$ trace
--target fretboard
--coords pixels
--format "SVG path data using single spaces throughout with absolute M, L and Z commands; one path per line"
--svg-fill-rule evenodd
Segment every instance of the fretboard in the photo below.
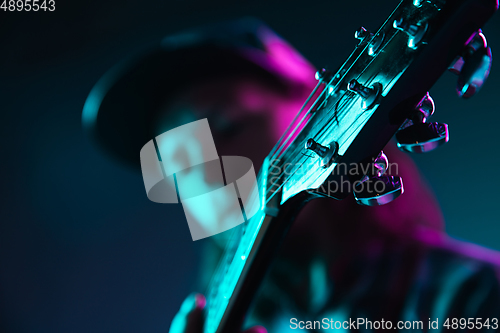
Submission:
M 266 216 L 266 209 L 265 198 L 268 163 L 265 162 L 257 178 L 261 200 L 260 201 L 260 209 L 253 217 L 236 227 L 232 231 L 232 235 L 228 243 L 221 260 L 212 279 L 207 293 L 208 297 L 204 329 L 204 333 L 215 333 L 220 325 L 223 316 L 236 289 L 238 281 L 244 272 L 245 268 L 252 263 L 252 251 L 258 244 L 258 236 Z

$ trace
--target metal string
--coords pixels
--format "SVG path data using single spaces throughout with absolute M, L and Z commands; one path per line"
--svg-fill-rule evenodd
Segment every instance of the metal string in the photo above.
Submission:
M 284 186 L 287 181 L 291 179 L 307 160 L 307 156 L 304 160 L 304 154 L 296 154 L 297 149 L 290 154 L 295 155 L 295 158 L 292 164 L 298 165 L 301 160 L 303 160 L 290 176 L 285 179 L 282 183 L 266 201 L 266 203 L 273 198 L 276 193 Z M 346 105 L 340 113 L 336 115 L 334 114 L 328 121 L 324 122 L 322 128 L 318 131 L 314 137 L 316 139 L 325 133 L 331 122 L 335 117 L 341 117 L 346 115 L 349 109 Z M 359 58 L 370 44 L 369 41 L 365 46 L 364 50 L 360 53 L 356 59 L 346 71 L 342 77 L 338 82 L 333 89 L 334 92 L 340 83 L 351 69 L 355 65 Z M 334 80 L 332 79 L 325 87 L 323 91 L 313 105 L 314 106 L 322 97 L 326 90 L 330 88 L 330 83 Z M 398 6 L 389 17 L 379 30 L 372 38 L 372 39 L 376 37 L 392 16 L 399 6 Z M 343 137 L 346 132 L 354 126 L 355 120 L 341 135 L 338 139 L 340 141 Z M 380 53 L 389 43 L 393 39 L 395 35 L 393 35 L 384 45 L 379 52 Z M 373 57 L 365 68 L 365 71 L 373 61 L 374 61 L 376 57 Z M 344 142 L 348 140 L 355 132 L 353 132 L 344 141 Z M 328 113 L 335 107 L 335 103 L 331 108 L 330 106 Z M 358 79 L 364 72 L 363 70 L 358 76 Z M 266 197 L 270 191 L 269 189 L 266 193 Z M 274 158 L 278 155 L 276 154 L 271 158 Z M 363 115 L 360 114 L 357 119 Z M 344 65 L 349 61 L 349 58 Z M 295 129 L 300 126 L 300 123 Z M 353 103 L 351 101 L 349 105 Z M 356 129 L 359 128 L 360 124 Z M 304 108 L 303 106 L 301 112 Z M 289 139 L 291 136 L 289 134 Z

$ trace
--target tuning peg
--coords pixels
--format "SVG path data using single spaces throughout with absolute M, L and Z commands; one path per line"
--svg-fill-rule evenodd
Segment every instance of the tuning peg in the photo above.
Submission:
M 331 71 L 325 68 L 322 68 L 322 69 L 316 72 L 315 75 L 315 79 L 319 81 L 328 82 L 332 79 L 333 75 Z
M 360 181 L 356 182 L 354 188 L 354 194 L 357 204 L 369 206 L 382 205 L 390 202 L 395 199 L 404 192 L 403 185 L 401 178 L 387 175 L 383 175 L 387 170 L 389 163 L 386 155 L 382 150 L 372 163 L 372 167 L 368 169 L 367 174 L 362 177 Z
M 384 205 L 392 201 L 401 195 L 404 191 L 403 183 L 401 178 L 387 175 L 381 175 L 383 176 L 370 178 L 363 182 L 359 182 L 354 188 L 354 195 L 357 203 L 361 205 L 370 206 Z
M 403 125 L 401 130 L 396 135 L 397 144 L 400 150 L 408 152 L 417 153 L 429 152 L 435 149 L 439 146 L 449 141 L 449 136 L 448 125 L 444 123 L 425 123 L 435 110 L 435 104 L 429 93 L 427 93 L 417 105 L 413 113 L 407 121 Z
M 416 153 L 422 153 L 431 151 L 443 144 L 449 141 L 449 135 L 448 124 L 434 122 L 432 123 L 425 123 L 415 124 L 399 131 L 396 135 L 397 144 L 400 149 L 407 152 Z
M 407 45 L 411 48 L 416 48 L 418 43 L 421 41 L 427 31 L 428 27 L 428 22 L 412 22 L 409 20 L 402 18 L 396 19 L 393 23 L 393 27 L 404 32 L 408 35 L 408 41 Z
M 368 175 L 366 175 L 362 178 L 362 182 L 370 178 L 375 177 L 379 177 L 383 175 L 386 171 L 389 164 L 388 159 L 384 152 L 382 150 L 377 157 L 373 160 L 372 164 L 373 168 L 369 170 Z
M 355 33 L 355 38 L 361 41 L 365 39 L 366 37 L 370 37 L 373 36 L 373 33 L 372 33 L 365 28 L 364 27 L 360 27 Z
M 489 75 L 491 67 L 492 59 L 491 49 L 487 46 L 486 48 L 482 48 L 476 51 L 469 57 L 465 59 L 464 64 L 458 78 L 457 87 L 457 92 L 460 98 L 469 98 L 476 94 L 480 89 Z
M 330 166 L 339 156 L 338 152 L 339 150 L 339 144 L 333 140 L 328 146 L 323 146 L 315 141 L 314 139 L 310 138 L 305 142 L 305 149 L 313 152 L 321 158 L 319 163 L 321 167 L 326 168 Z
M 370 43 L 368 49 L 368 53 L 370 56 L 374 56 L 379 49 L 383 41 L 385 36 L 383 32 L 380 32 L 375 35 L 365 28 L 364 27 L 360 27 L 354 34 L 355 38 L 359 40 L 359 45 L 366 45 L 366 42 L 370 41 Z
M 435 110 L 435 105 L 434 101 L 428 92 L 427 92 L 417 105 L 415 108 L 415 112 L 412 118 L 412 122 L 415 123 L 421 123 L 426 122 L 428 118 L 429 118 L 434 114 Z
M 489 75 L 490 69 L 491 69 L 492 59 L 491 49 L 487 45 L 487 40 L 481 30 L 478 30 L 469 40 L 462 54 L 457 58 L 449 69 L 453 73 L 458 74 L 457 91 L 459 97 L 465 98 L 469 98 L 476 94 L 480 89 Z
M 414 124 L 423 123 L 427 121 L 434 113 L 435 109 L 435 105 L 434 101 L 428 92 L 424 96 L 415 107 L 413 111 L 408 118 L 402 125 L 401 130 Z
M 354 92 L 362 98 L 362 108 L 367 110 L 371 108 L 379 103 L 379 97 L 381 96 L 382 86 L 380 83 L 375 83 L 370 87 L 366 87 L 359 83 L 356 79 L 352 79 L 348 84 L 347 89 Z
M 330 147 L 323 146 L 316 142 L 314 139 L 310 138 L 306 141 L 305 146 L 305 148 L 308 150 L 312 151 L 318 155 L 319 157 L 323 158 L 328 154 L 329 148 Z
M 388 160 L 387 156 L 381 151 L 373 163 L 374 165 L 374 167 L 377 171 L 377 177 L 379 177 L 383 175 L 386 171 L 389 163 Z

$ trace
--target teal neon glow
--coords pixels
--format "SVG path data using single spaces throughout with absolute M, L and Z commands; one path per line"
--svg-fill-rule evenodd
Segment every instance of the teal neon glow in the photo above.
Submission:
M 113 68 L 106 73 L 95 85 L 90 92 L 85 102 L 82 113 L 82 122 L 83 126 L 90 129 L 94 126 L 98 115 L 98 111 L 104 97 L 108 92 L 110 88 L 115 82 L 118 75 L 121 71 L 124 65 L 118 65 Z
M 209 306 L 205 326 L 205 333 L 215 333 L 229 302 L 248 257 L 252 244 L 254 243 L 265 216 L 263 209 L 248 222 L 246 222 L 248 230 L 241 239 L 241 246 L 239 246 L 231 260 L 230 267 L 227 271 L 223 272 L 220 271 L 217 273 L 222 275 L 218 286 L 217 295 L 219 297 L 213 297 L 216 295 L 211 295 L 208 302 Z M 254 232 L 249 232 L 251 230 Z
M 470 267 L 464 266 L 458 266 L 456 270 L 451 270 L 450 274 L 442 280 L 447 282 L 439 288 L 440 293 L 437 297 L 434 307 L 432 310 L 433 318 L 437 318 L 441 322 L 446 318 L 450 308 L 453 305 L 452 302 L 458 291 L 460 287 L 462 287 L 466 281 L 471 275 L 473 271 Z M 442 328 L 441 324 L 435 332 L 440 332 Z
M 260 172 L 258 178 L 259 191 L 264 194 L 261 197 L 261 202 L 259 211 L 248 221 L 235 228 L 234 233 L 230 240 L 223 259 L 219 264 L 218 268 L 209 288 L 210 292 L 207 305 L 207 311 L 204 329 L 204 333 L 215 333 L 232 296 L 237 283 L 247 261 L 252 247 L 255 241 L 266 215 L 264 211 L 265 195 L 265 186 L 262 185 L 262 179 L 267 179 L 267 172 Z M 265 162 L 262 170 L 267 170 Z

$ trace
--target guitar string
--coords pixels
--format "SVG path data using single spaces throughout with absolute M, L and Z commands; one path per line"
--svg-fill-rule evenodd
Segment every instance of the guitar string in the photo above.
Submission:
M 295 126 L 293 130 L 289 133 L 287 138 L 279 144 L 279 149 L 273 149 L 274 154 L 268 159 L 272 161 L 282 152 L 282 149 L 289 149 L 286 146 L 292 139 L 293 134 L 297 131 L 309 115 L 312 114 L 311 112 L 318 102 L 322 97 L 326 90 L 325 88 L 313 104 L 309 107 L 308 111 L 304 112 L 302 117 L 299 122 Z M 300 116 L 310 100 L 316 91 L 313 92 L 306 101 L 295 118 L 294 121 Z M 318 82 L 317 88 L 321 84 L 325 82 Z M 286 132 L 282 137 L 286 136 Z M 288 128 L 291 128 L 292 123 Z M 271 155 L 269 153 L 268 157 Z M 277 147 L 278 145 L 274 146 Z M 307 126 L 307 121 L 306 124 Z
M 309 158 L 296 154 L 295 153 L 295 158 L 291 164 L 292 165 L 299 165 L 282 183 L 274 192 L 265 203 L 269 202 L 280 189 L 300 170 L 307 160 Z M 358 128 L 364 124 L 362 123 L 358 124 L 354 131 L 351 131 L 349 136 L 342 142 L 345 135 L 356 124 L 360 117 L 362 117 L 365 115 L 362 113 L 357 116 L 357 117 L 351 124 L 338 138 L 339 145 L 342 145 L 355 134 Z M 329 125 L 329 121 L 320 131 L 317 136 L 320 137 Z M 349 109 L 351 105 L 359 100 L 353 100 L 344 108 Z M 346 115 L 345 111 L 342 115 Z M 336 106 L 334 105 L 329 110 Z M 272 191 L 269 191 L 265 194 L 267 194 Z M 295 152 L 291 152 L 292 155 Z M 319 177 L 322 175 L 318 175 L 318 179 Z
M 234 242 L 239 233 L 234 229 L 227 244 L 226 244 L 224 252 L 222 258 L 219 262 L 216 269 L 215 268 L 215 273 L 212 278 L 209 284 L 208 293 L 207 297 L 208 295 L 211 299 L 214 292 L 215 291 L 219 290 L 216 285 L 222 275 L 224 268 L 227 267 L 229 271 L 232 261 L 230 257 L 235 255 L 235 249 L 233 249 Z M 262 179 L 260 171 L 258 178 Z M 247 223 L 248 221 L 244 222 Z
M 308 111 L 304 117 L 308 114 L 315 105 L 323 96 L 328 89 L 338 73 L 347 65 L 352 58 L 356 50 L 348 57 L 348 58 L 340 68 L 335 74 L 325 87 L 320 95 L 313 104 L 313 105 Z M 364 52 L 370 43 L 368 42 L 364 47 L 364 48 L 353 62 L 349 68 L 338 82 L 333 89 L 334 91 L 338 85 L 342 80 L 347 73 L 357 61 Z M 307 104 L 307 103 L 313 95 L 312 93 L 301 108 L 298 113 L 294 120 L 298 117 Z M 301 124 L 303 119 L 295 127 L 293 131 L 287 138 L 283 145 L 287 143 L 293 133 Z M 286 137 L 286 132 L 293 124 L 293 120 L 287 129 L 284 134 L 281 138 Z M 276 153 L 269 159 L 272 160 L 276 157 Z M 272 155 L 275 150 L 278 150 L 273 148 L 273 149 L 269 155 Z M 275 147 L 281 144 L 281 139 Z M 318 87 L 321 82 L 317 84 Z M 376 36 L 374 35 L 372 39 Z
M 402 4 L 402 0 L 389 16 L 379 29 L 372 37 L 372 39 L 368 42 L 366 44 L 356 59 L 345 73 L 343 77 L 342 77 L 334 88 L 334 91 L 338 85 L 343 79 L 347 73 L 356 63 L 361 55 L 366 51 L 366 48 L 370 46 L 371 42 L 374 38 L 380 34 L 380 33 L 385 27 L 389 21 L 394 15 L 394 14 Z M 290 129 L 296 119 L 300 114 L 314 94 L 314 93 L 321 82 L 319 82 L 302 107 L 292 122 L 285 131 L 285 132 L 282 136 L 269 155 L 272 155 L 277 148 L 279 144 L 281 144 L 282 139 L 286 136 L 286 132 Z M 330 87 L 331 82 L 335 79 L 335 75 L 326 86 L 322 93 L 315 102 L 314 104 L 316 104 L 326 90 L 326 89 Z M 352 54 L 349 57 L 340 68 L 336 74 L 341 71 L 346 64 L 351 60 Z M 293 133 L 291 133 L 288 137 L 286 141 L 287 143 Z M 301 123 L 299 123 L 294 130 L 295 131 Z M 269 160 L 273 160 L 274 156 Z M 389 43 L 385 43 L 386 46 Z
M 276 144 L 268 155 L 270 155 L 274 154 L 277 149 L 282 147 L 281 144 L 290 139 L 290 138 L 293 133 L 293 132 L 285 139 L 284 139 L 287 133 L 294 124 L 294 123 L 300 115 L 306 106 L 317 91 L 318 87 L 324 82 L 321 80 L 319 80 L 315 87 L 297 114 L 289 125 L 284 132 L 284 133 L 280 138 Z
M 294 155 L 293 163 L 289 163 L 292 165 L 299 165 L 282 183 L 273 193 L 266 201 L 267 204 L 274 196 L 300 169 L 306 161 L 308 159 L 297 153 L 297 150 L 301 151 L 302 149 L 298 148 L 289 154 Z M 314 137 L 316 139 L 324 133 L 330 125 L 331 121 L 334 119 L 335 115 L 333 115 L 327 122 L 323 122 L 323 126 Z M 365 52 L 363 50 L 360 54 L 356 60 L 346 72 L 334 89 L 336 89 L 345 76 L 351 69 L 358 60 L 360 56 Z M 379 52 L 382 52 L 389 43 L 393 39 L 396 34 L 393 34 L 390 39 L 386 42 Z M 373 57 L 362 72 L 358 75 L 358 79 L 372 63 L 376 57 Z M 351 127 L 355 125 L 355 121 L 344 131 L 338 139 L 340 141 L 341 139 L 347 132 Z M 348 114 L 350 107 L 344 107 L 344 112 L 339 113 L 337 117 Z M 266 196 L 272 191 L 270 190 L 266 192 Z M 378 33 L 386 26 L 384 24 Z M 335 104 L 329 109 L 329 113 L 335 105 Z M 394 11 L 389 18 L 386 22 L 393 16 Z M 299 162 L 303 159 L 305 160 L 301 163 Z M 354 132 L 348 137 L 349 138 L 352 136 Z M 360 114 L 361 117 L 363 114 Z M 355 129 L 359 128 L 359 126 Z
M 296 165 L 300 164 L 295 170 L 296 171 L 292 172 L 290 176 L 284 180 L 280 186 L 274 192 L 266 202 L 266 203 L 270 201 L 272 198 L 281 188 L 292 177 L 296 174 L 296 173 L 302 166 L 307 160 L 307 157 L 304 158 L 304 157 L 296 153 L 297 150 L 300 152 L 303 150 L 299 148 L 299 149 L 296 149 L 292 152 L 287 151 L 285 154 L 288 153 L 292 155 L 295 155 L 294 158 L 290 164 L 292 165 Z M 333 118 L 330 118 L 320 131 L 327 127 Z M 346 114 L 348 112 L 343 112 L 345 113 L 341 113 L 337 116 L 339 117 Z M 335 104 L 332 107 L 328 109 L 327 113 L 329 113 L 334 106 L 335 108 Z M 270 190 L 266 191 L 266 196 L 272 191 Z M 323 133 L 319 133 L 313 137 L 317 139 L 318 134 L 320 135 Z M 347 130 L 349 129 L 354 125 L 352 125 L 347 128 Z M 341 139 L 342 135 L 339 137 L 339 141 Z M 301 163 L 299 162 L 303 159 L 304 161 Z M 325 88 L 326 89 L 329 87 Z
M 367 47 L 369 47 L 373 39 L 380 34 L 380 33 L 385 27 L 389 21 L 390 20 L 394 17 L 394 14 L 402 4 L 402 0 L 399 4 L 393 11 L 382 25 L 380 29 L 373 35 L 371 40 L 370 41 L 366 43 L 363 50 L 359 53 L 358 57 L 354 60 L 352 64 L 335 86 L 333 90 L 337 89 L 338 86 L 343 79 L 356 63 L 359 59 L 360 56 L 363 55 L 366 50 Z M 339 73 L 347 63 L 348 63 L 350 59 L 351 61 L 352 53 L 351 56 L 347 59 L 339 70 Z M 329 88 L 332 81 L 333 81 L 333 77 L 332 79 L 326 86 L 323 92 L 323 93 Z M 376 57 L 373 57 L 369 64 L 368 64 L 367 68 Z M 379 51 L 379 53 L 383 50 L 388 43 L 387 41 L 381 51 Z M 321 95 L 317 98 L 319 99 L 323 96 Z M 392 41 L 392 36 L 391 39 Z M 274 155 L 273 158 L 275 157 Z
M 328 121 L 324 123 L 323 127 L 317 133 L 315 137 L 316 139 L 321 136 L 325 134 L 324 133 L 329 125 L 335 117 L 340 117 L 345 116 L 350 108 L 346 106 L 346 107 L 343 108 L 347 111 L 346 112 L 342 112 L 337 115 L 334 114 Z M 388 41 L 384 46 L 383 50 L 385 50 L 385 47 L 388 46 L 396 34 L 393 34 Z M 375 59 L 373 57 L 372 59 L 363 72 L 359 74 L 357 78 L 359 78 L 364 72 L 372 63 Z M 352 124 L 347 130 L 342 133 L 338 140 L 340 140 L 354 124 Z M 356 121 L 364 114 L 360 114 L 358 118 L 357 116 Z M 332 104 L 334 105 L 330 108 L 330 110 L 334 107 L 336 107 L 336 104 Z M 368 81 L 372 81 L 374 77 L 371 77 Z M 349 134 L 348 140 L 353 134 L 352 132 L 350 136 Z M 393 80 L 389 81 L 392 82 Z M 313 129 L 312 132 L 314 131 Z M 299 158 L 301 157 L 300 155 Z
M 350 108 L 346 106 L 342 107 L 345 111 L 346 112 L 342 112 L 337 115 L 334 114 L 334 115 L 329 118 L 326 122 L 321 122 L 325 125 L 319 130 L 318 129 L 316 136 L 313 137 L 318 140 L 319 137 L 323 135 L 327 128 L 336 116 L 338 118 L 344 118 L 346 114 L 347 115 Z M 375 59 L 373 57 L 372 59 L 363 72 L 358 75 L 357 80 L 364 72 L 372 63 Z M 337 103 L 333 104 L 327 112 L 328 113 L 338 104 L 338 100 Z M 344 131 L 340 137 L 338 139 L 340 140 L 350 128 L 350 127 L 345 131 Z M 390 38 L 388 44 L 395 37 L 393 36 Z M 373 77 L 368 80 L 370 83 L 373 78 Z M 352 102 L 357 102 L 353 100 L 350 104 L 352 104 Z M 312 129 L 311 132 L 314 132 L 314 129 Z M 317 123 L 316 127 L 320 125 L 318 124 Z M 364 114 L 360 114 L 361 117 Z M 360 119 L 358 117 L 356 120 Z
M 388 22 L 393 18 L 395 13 L 400 7 L 402 2 L 393 10 L 393 11 L 382 25 L 381 27 L 368 43 L 365 46 L 356 59 L 342 77 L 339 81 L 334 88 L 334 91 L 342 81 L 347 74 L 357 62 L 362 55 L 363 55 L 367 48 L 370 44 L 373 39 L 374 38 L 379 35 L 381 31 L 385 28 Z M 281 185 L 266 202 L 267 203 L 291 177 L 293 177 L 295 174 L 305 162 L 304 160 L 300 165 L 289 177 L 285 179 Z M 384 45 L 378 53 L 381 53 L 392 40 L 396 34 L 393 35 Z M 324 125 L 320 132 L 324 132 L 329 124 L 333 118 L 332 116 L 328 122 L 324 123 Z M 370 62 L 365 68 L 362 73 L 358 75 L 358 79 L 364 72 L 375 59 L 377 57 L 373 57 Z M 348 110 L 348 108 L 343 108 L 346 110 L 343 114 L 342 111 L 338 116 L 345 114 Z M 351 55 L 347 61 L 344 64 L 339 71 L 344 67 L 351 57 Z M 330 82 L 325 88 L 323 92 L 329 87 Z M 298 155 L 298 159 L 300 160 L 302 156 L 295 154 Z M 348 129 L 353 126 L 352 124 Z M 342 133 L 341 137 L 344 135 Z M 266 192 L 267 197 L 268 192 Z
M 387 25 L 389 21 L 393 19 L 395 13 L 399 8 L 402 5 L 403 1 L 400 1 L 400 2 L 397 7 L 393 10 L 389 16 L 372 38 L 367 44 L 356 60 L 346 72 L 342 78 L 337 85 L 338 86 L 343 78 L 344 78 L 348 71 L 350 71 L 352 67 L 363 53 L 364 53 L 366 49 L 370 44 L 373 39 L 377 36 L 379 36 L 382 31 Z M 397 30 L 396 33 L 391 36 L 389 40 L 385 42 L 378 53 L 379 54 L 383 52 L 397 34 Z M 364 72 L 372 63 L 377 57 L 372 57 L 370 62 L 365 66 L 365 68 L 362 73 L 358 75 L 358 79 Z M 325 123 L 325 124 L 321 130 L 324 130 L 327 125 L 328 127 L 328 123 Z M 330 118 L 329 122 L 333 119 L 333 118 L 334 117 Z M 344 114 L 348 112 L 347 108 L 345 113 L 344 111 Z M 339 116 L 342 114 L 340 112 Z M 336 89 L 337 87 L 333 88 Z
M 209 284 L 208 293 L 207 297 L 213 298 L 213 293 L 220 289 L 216 285 L 222 275 L 223 271 L 225 267 L 229 270 L 232 265 L 233 259 L 229 257 L 236 255 L 235 254 L 237 250 L 233 248 L 234 243 L 237 239 L 236 238 L 238 235 L 237 229 L 234 229 L 227 244 L 226 243 L 225 249 L 223 252 L 222 260 L 220 260 L 218 264 L 214 274 Z M 258 178 L 262 181 L 261 172 L 259 172 Z M 248 221 L 244 222 L 248 224 Z
M 305 107 L 316 91 L 319 86 L 322 82 L 319 82 L 304 104 L 303 106 L 287 129 L 285 130 L 285 134 L 280 139 L 275 147 L 277 147 L 280 142 L 285 137 L 286 133 L 291 127 L 293 123 L 297 118 Z M 220 273 L 221 267 L 225 262 L 225 261 L 226 260 L 221 260 L 215 271 L 216 272 L 211 280 L 209 284 L 209 292 L 211 295 L 214 291 L 213 287 L 213 283 L 215 283 L 216 276 L 214 276 L 219 274 L 217 273 Z M 222 256 L 223 258 L 225 257 L 227 252 L 229 252 L 230 243 L 232 243 L 235 237 L 236 232 L 234 230 L 232 234 L 230 237 L 231 238 L 227 245 L 225 246 L 225 250 L 222 252 L 224 252 Z M 386 21 L 375 35 L 379 34 L 383 27 L 384 27 L 394 14 L 395 11 L 400 7 L 401 3 L 400 3 L 392 13 Z M 326 87 L 325 88 L 313 105 L 315 105 L 319 99 L 321 99 L 323 94 L 330 85 L 331 81 L 326 85 Z M 364 49 L 353 63 L 349 69 L 346 73 L 349 71 L 359 58 L 360 55 L 364 53 Z M 260 170 L 257 178 L 261 180 L 262 183 L 262 177 L 262 172 L 261 174 Z M 345 76 L 345 73 L 344 76 L 339 81 L 334 89 L 336 89 L 338 85 L 342 80 Z M 232 266 L 232 259 L 228 266 L 228 271 Z M 284 141 L 288 142 L 288 141 L 293 134 L 290 134 L 288 138 Z M 283 186 L 285 182 L 289 180 L 291 178 L 290 177 L 285 180 L 281 186 Z M 325 124 L 321 130 L 320 131 L 324 130 L 328 124 Z M 310 111 L 310 110 L 305 114 L 307 115 Z M 278 192 L 278 189 L 273 195 Z M 216 288 L 215 291 L 216 291 L 220 288 Z M 266 203 L 269 201 L 268 199 Z M 247 223 L 248 221 L 244 222 Z M 369 43 L 366 44 L 369 45 Z M 362 124 L 358 125 L 361 126 L 361 125 Z M 273 150 L 275 150 L 274 147 Z
M 217 271 L 217 275 L 220 274 L 220 270 L 221 270 L 226 261 L 222 260 L 219 264 L 216 270 Z M 215 275 L 210 284 L 209 290 L 213 290 L 213 285 L 215 282 Z M 317 133 L 322 136 L 322 133 L 328 125 L 328 123 L 323 126 L 323 128 Z M 233 232 L 233 233 L 230 238 L 232 239 L 236 238 L 237 234 L 237 232 Z M 261 173 L 259 170 L 258 179 L 262 181 Z M 229 253 L 229 246 L 226 246 L 225 253 Z M 344 115 L 348 113 L 346 112 L 341 112 L 338 116 Z M 330 110 L 334 108 L 337 105 L 333 104 L 330 108 Z M 374 59 L 372 59 L 368 65 L 366 66 L 367 68 L 371 64 Z M 339 141 L 341 139 L 346 132 L 345 132 L 339 137 Z M 360 114 L 356 119 L 357 120 L 364 115 Z M 355 131 L 349 135 L 348 139 L 353 135 Z M 350 101 L 350 104 L 357 101 L 358 100 L 352 100 L 354 101 Z M 358 124 L 357 129 L 363 124 Z M 328 122 L 330 122 L 333 118 L 332 116 Z M 394 36 L 393 35 L 389 41 L 390 42 Z M 355 125 L 353 124 L 352 124 L 348 129 Z M 327 86 L 325 89 L 328 89 L 328 84 Z M 283 183 L 284 184 L 290 177 Z M 362 73 L 358 75 L 362 75 L 364 73 Z M 347 105 L 345 108 L 348 109 Z M 227 242 L 230 243 L 232 242 Z
M 281 147 L 284 147 L 289 141 L 292 137 L 292 136 L 295 132 L 302 124 L 302 123 L 307 116 L 311 113 L 311 111 L 321 99 L 330 86 L 335 77 L 334 75 L 331 80 L 326 85 L 325 83 L 325 87 L 321 93 L 315 101 L 304 115 L 298 124 L 296 124 L 294 129 L 293 129 L 292 133 L 289 134 L 285 142 L 282 143 Z M 313 95 L 312 93 L 301 108 L 294 120 L 299 116 L 304 109 L 310 99 Z M 274 148 L 269 155 L 272 155 L 269 160 L 274 160 L 278 155 L 281 151 L 274 152 L 275 150 Z M 351 57 L 349 57 L 343 66 L 348 62 Z M 292 123 L 287 129 L 287 130 L 293 125 L 293 121 Z M 324 82 L 319 82 L 317 86 L 320 86 L 318 85 Z M 286 136 L 286 133 L 282 136 L 282 137 Z M 341 67 L 340 71 L 343 68 Z
M 335 78 L 335 74 L 330 81 L 325 86 L 325 87 L 320 95 L 306 113 L 299 124 L 296 125 L 292 133 L 288 137 L 286 142 L 282 146 L 286 144 L 293 134 L 300 126 L 302 122 L 310 113 L 312 109 L 318 102 L 323 96 L 327 90 L 330 90 L 331 84 Z M 369 41 L 364 47 L 364 48 L 350 66 L 345 72 L 344 74 L 335 85 L 332 90 L 333 91 L 337 89 L 339 85 L 347 74 L 356 63 L 369 45 Z M 351 54 L 351 55 L 344 63 L 337 73 L 342 71 L 342 70 L 351 59 L 356 50 Z M 273 155 L 269 160 L 274 160 L 277 156 L 279 152 Z M 304 109 L 306 104 L 304 104 L 300 111 Z M 301 113 L 299 112 L 297 116 Z M 304 125 L 307 126 L 307 123 Z

